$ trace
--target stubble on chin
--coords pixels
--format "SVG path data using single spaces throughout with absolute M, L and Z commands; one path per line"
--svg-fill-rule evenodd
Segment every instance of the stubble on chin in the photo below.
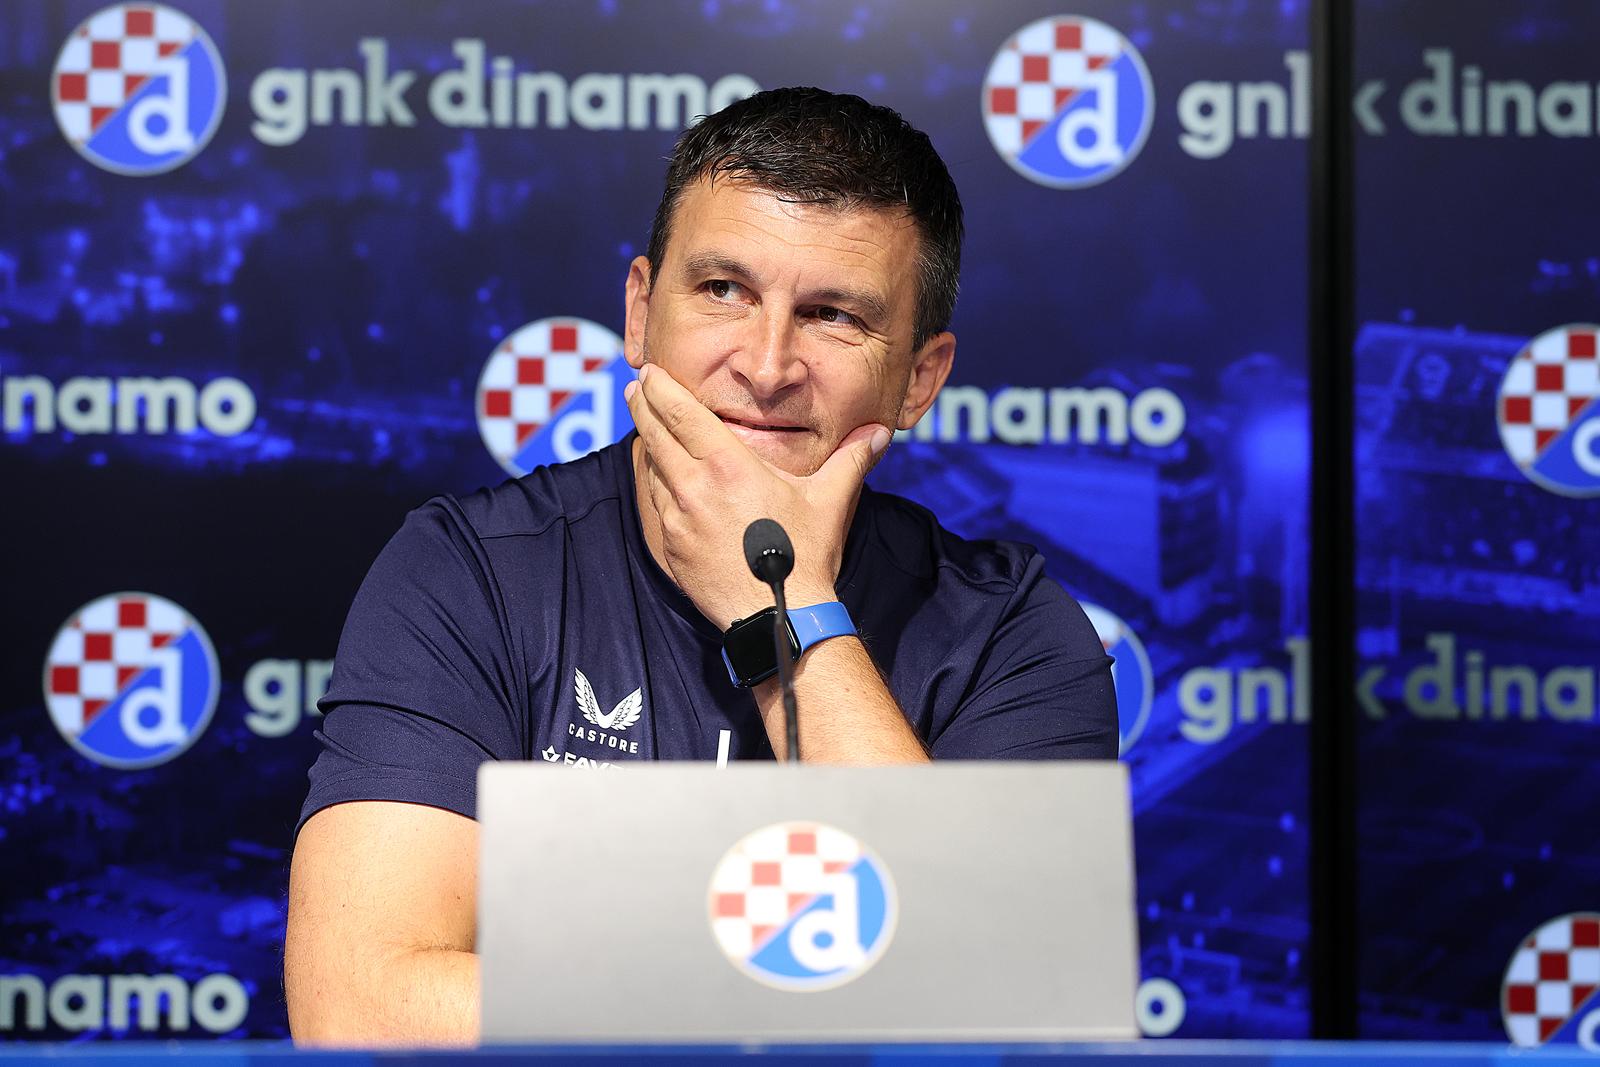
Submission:
M 808 477 L 816 473 L 821 467 L 826 457 L 818 458 L 812 452 L 800 453 L 784 450 L 769 454 L 767 449 L 746 444 L 746 447 L 764 464 L 775 472 L 795 477 Z

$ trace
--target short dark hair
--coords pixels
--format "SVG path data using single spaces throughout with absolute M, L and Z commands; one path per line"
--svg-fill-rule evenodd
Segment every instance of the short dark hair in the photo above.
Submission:
M 793 201 L 850 208 L 904 209 L 919 230 L 918 280 L 913 349 L 948 327 L 957 297 L 963 229 L 962 208 L 955 184 L 927 136 L 890 108 L 871 104 L 858 96 L 834 93 L 811 87 L 769 89 L 734 103 L 689 128 L 678 140 L 669 159 L 664 191 L 654 217 L 647 253 L 653 278 L 661 269 L 674 213 L 686 187 L 700 179 L 722 175 L 749 182 Z

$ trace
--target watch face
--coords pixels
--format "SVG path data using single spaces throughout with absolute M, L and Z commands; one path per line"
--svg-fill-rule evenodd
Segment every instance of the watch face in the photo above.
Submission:
M 731 627 L 724 635 L 724 647 L 729 659 L 745 684 L 753 685 L 776 672 L 777 666 L 774 647 L 772 625 L 776 612 L 775 608 L 769 608 Z M 788 628 L 791 653 L 799 646 L 791 623 Z

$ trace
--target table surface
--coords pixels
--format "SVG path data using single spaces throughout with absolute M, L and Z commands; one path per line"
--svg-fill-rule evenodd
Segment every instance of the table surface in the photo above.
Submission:
M 274 1067 L 308 1061 L 351 1067 L 369 1064 L 384 1067 L 413 1062 L 431 1065 L 530 1062 L 546 1065 L 648 1064 L 652 1067 L 671 1067 L 744 1057 L 758 1058 L 764 1067 L 837 1065 L 903 1067 L 921 1064 L 1003 1066 L 1136 1059 L 1139 1067 L 1203 1067 L 1246 1064 L 1255 1067 L 1332 1067 L 1346 1063 L 1366 1067 L 1394 1063 L 1406 1066 L 1493 1067 L 1530 1061 L 1584 1063 L 1600 1067 L 1600 1054 L 1571 1046 L 1526 1051 L 1499 1044 L 1362 1043 L 1189 1041 L 1059 1044 L 742 1045 L 585 1045 L 489 1047 L 468 1051 L 300 1050 L 281 1042 L 170 1042 L 129 1040 L 116 1042 L 15 1044 L 0 1048 L 0 1063 L 7 1067 L 60 1067 L 67 1060 L 109 1061 L 111 1067 L 175 1061 L 224 1067 Z

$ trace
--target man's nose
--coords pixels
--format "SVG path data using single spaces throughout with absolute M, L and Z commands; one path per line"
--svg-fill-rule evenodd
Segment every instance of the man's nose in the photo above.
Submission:
M 752 324 L 751 331 L 730 363 L 730 367 L 746 384 L 753 397 L 766 400 L 805 380 L 806 368 L 798 352 L 798 331 L 792 315 L 786 311 L 776 312 L 764 309 Z

